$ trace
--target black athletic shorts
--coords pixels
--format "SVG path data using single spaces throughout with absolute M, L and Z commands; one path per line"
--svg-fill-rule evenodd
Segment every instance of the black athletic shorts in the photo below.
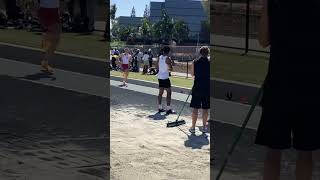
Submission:
M 275 149 L 289 149 L 293 148 L 297 150 L 306 151 L 312 151 L 320 149 L 320 130 L 319 109 L 320 105 L 319 100 L 320 100 L 318 95 L 312 96 L 311 93 L 306 90 L 295 88 L 299 90 L 293 90 L 294 88 L 289 89 L 277 89 L 273 91 L 272 89 L 267 89 L 262 100 L 262 114 L 257 132 L 255 143 L 259 145 L 267 146 L 267 147 Z M 302 88 L 306 86 L 302 85 Z
M 210 109 L 210 96 L 204 96 L 192 95 L 192 97 L 190 105 L 191 108 L 200 109 Z
M 161 79 L 158 79 L 159 84 L 159 88 L 171 88 L 171 84 L 170 79 L 163 79 L 165 80 Z

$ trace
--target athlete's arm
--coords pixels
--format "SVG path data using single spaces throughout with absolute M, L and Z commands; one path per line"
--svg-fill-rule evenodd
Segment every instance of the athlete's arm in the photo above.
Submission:
M 159 70 L 159 58 L 157 58 L 156 65 L 157 70 Z
M 263 0 L 263 5 L 262 12 L 260 20 L 259 29 L 259 33 L 258 37 L 260 45 L 265 48 L 266 47 L 270 45 L 269 38 L 269 25 L 268 8 L 268 0 Z
M 167 57 L 166 59 L 166 63 L 168 66 L 169 67 L 169 71 L 172 71 L 173 69 L 172 61 L 170 57 Z

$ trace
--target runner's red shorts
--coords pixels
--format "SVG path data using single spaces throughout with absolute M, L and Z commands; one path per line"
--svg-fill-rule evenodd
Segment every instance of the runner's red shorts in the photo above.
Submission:
M 38 12 L 39 19 L 42 26 L 46 29 L 50 26 L 54 24 L 56 24 L 60 22 L 59 9 L 57 8 L 40 8 Z
M 129 69 L 129 65 L 127 64 L 122 64 L 122 70 L 125 71 Z

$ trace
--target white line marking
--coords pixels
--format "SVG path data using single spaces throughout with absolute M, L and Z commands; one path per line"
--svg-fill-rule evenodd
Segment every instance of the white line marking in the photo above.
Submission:
M 88 59 L 98 61 L 108 62 L 109 60 L 108 58 L 105 59 L 92 57 L 80 55 L 69 53 L 57 51 L 54 53 L 61 55 L 67 56 L 80 58 L 83 59 Z M 0 42 L 0 45 L 10 46 L 13 47 L 25 49 L 32 50 L 36 51 L 43 52 L 43 50 L 39 48 L 29 47 L 21 45 L 19 45 L 8 43 Z M 107 57 L 107 53 L 106 56 Z

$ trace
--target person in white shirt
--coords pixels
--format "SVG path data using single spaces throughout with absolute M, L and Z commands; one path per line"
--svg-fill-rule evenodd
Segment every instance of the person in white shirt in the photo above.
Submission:
M 121 86 L 127 86 L 127 84 L 129 73 L 129 65 L 132 60 L 132 56 L 129 53 L 129 49 L 127 48 L 124 49 L 125 52 L 120 56 L 121 62 L 121 66 L 123 73 L 124 78 L 123 80 L 123 84 L 119 86 L 123 87 Z
M 144 53 L 142 60 L 143 62 L 143 70 L 142 74 L 146 74 L 148 71 L 149 57 L 149 55 L 147 51 Z
M 39 19 L 42 26 L 45 31 L 44 35 L 43 33 L 42 47 L 45 51 L 45 53 L 44 57 L 41 62 L 41 66 L 43 70 L 48 72 L 52 72 L 53 70 L 49 64 L 49 61 L 51 61 L 59 43 L 60 39 L 61 30 L 59 10 L 60 4 L 60 0 L 41 0 L 39 1 L 40 7 L 38 13 Z
M 158 107 L 158 113 L 165 112 L 165 110 L 167 115 L 173 113 L 173 111 L 170 105 L 171 105 L 171 83 L 169 77 L 169 71 L 172 71 L 173 67 L 173 62 L 169 56 L 170 48 L 171 47 L 165 46 L 163 49 L 163 54 L 159 56 L 159 58 L 157 61 L 156 66 L 158 70 L 158 74 L 157 74 L 159 85 Z M 166 99 L 167 105 L 166 109 L 163 108 L 162 103 L 162 98 L 164 91 L 165 89 L 167 93 L 167 95 Z

